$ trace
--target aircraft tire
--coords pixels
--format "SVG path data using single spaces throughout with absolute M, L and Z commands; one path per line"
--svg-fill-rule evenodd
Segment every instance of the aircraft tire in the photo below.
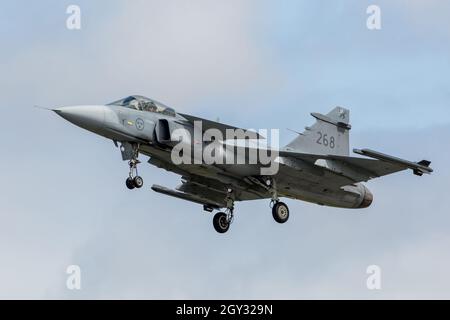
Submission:
M 133 190 L 135 187 L 134 181 L 133 179 L 129 177 L 128 179 L 127 177 L 126 184 L 127 188 L 131 190 Z
M 214 228 L 217 232 L 222 234 L 227 232 L 229 230 L 230 224 L 228 220 L 227 221 L 227 216 L 225 213 L 221 212 L 220 212 L 216 214 L 213 219 L 213 224 Z
M 289 209 L 287 205 L 285 203 L 281 202 L 276 202 L 272 209 L 272 211 L 273 217 L 275 221 L 281 224 L 282 224 L 288 221 L 289 217 Z
M 138 176 L 136 176 L 133 180 L 134 187 L 138 188 L 139 189 L 143 187 L 144 182 L 142 177 Z

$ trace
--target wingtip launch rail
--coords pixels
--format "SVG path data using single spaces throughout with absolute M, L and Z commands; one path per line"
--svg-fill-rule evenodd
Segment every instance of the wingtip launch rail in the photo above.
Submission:
M 413 162 L 392 156 L 376 151 L 369 149 L 353 149 L 353 152 L 358 154 L 379 160 L 403 166 L 412 170 L 415 175 L 421 176 L 424 174 L 429 174 L 433 172 L 433 169 L 428 166 L 432 163 L 427 160 L 423 160 L 419 162 Z

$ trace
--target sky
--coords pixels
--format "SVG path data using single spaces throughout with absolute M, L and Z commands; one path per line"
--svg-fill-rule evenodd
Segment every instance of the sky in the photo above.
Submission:
M 447 140 L 450 135 L 450 2 L 434 0 L 348 1 L 188 1 L 110 1 L 0 0 L 0 97 L 2 149 L 0 160 L 0 253 L 0 298 L 51 299 L 385 299 L 450 299 L 450 224 L 448 199 L 450 153 Z M 155 183 L 172 188 L 179 184 L 179 177 L 143 163 L 139 169 L 147 185 L 137 192 L 129 192 L 123 184 L 129 169 L 112 142 L 77 128 L 52 113 L 32 107 L 107 103 L 131 94 L 146 95 L 183 112 L 247 128 L 280 128 L 282 144 L 296 138 L 287 128 L 299 131 L 313 122 L 310 112 L 327 112 L 338 105 L 351 109 L 351 147 L 375 149 L 411 160 L 431 159 L 435 173 L 419 178 L 405 171 L 366 183 L 376 199 L 370 208 L 359 211 L 323 207 L 287 199 L 292 217 L 285 226 L 274 223 L 267 200 L 238 203 L 235 221 L 227 235 L 218 235 L 212 227 L 212 217 L 198 205 L 152 193 L 150 186 Z M 66 29 L 66 8 L 73 3 L 81 7 L 81 30 Z M 374 4 L 381 8 L 381 30 L 368 30 L 366 7 Z M 68 290 L 66 268 L 71 265 L 81 266 L 81 290 Z M 381 290 L 367 290 L 367 269 L 371 264 L 381 267 Z

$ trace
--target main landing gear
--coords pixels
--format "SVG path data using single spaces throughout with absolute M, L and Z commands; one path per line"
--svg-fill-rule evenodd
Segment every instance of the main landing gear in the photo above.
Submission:
M 227 214 L 223 212 L 216 213 L 213 219 L 213 225 L 215 229 L 218 233 L 225 233 L 229 230 L 230 224 L 230 222 Z
M 284 203 L 279 201 L 277 189 L 276 180 L 272 179 L 273 178 L 269 178 L 266 180 L 266 184 L 268 188 L 268 190 L 272 196 L 271 204 L 270 205 L 272 209 L 272 214 L 275 221 L 281 224 L 285 223 L 288 221 L 289 217 L 289 210 L 288 206 Z
M 213 220 L 213 224 L 214 228 L 217 232 L 221 234 L 226 233 L 229 229 L 234 217 L 233 212 L 234 208 L 225 210 L 225 212 L 219 212 L 214 215 Z M 274 220 L 278 223 L 283 224 L 287 222 L 289 218 L 289 210 L 288 206 L 284 203 L 279 201 L 272 201 L 271 204 L 272 209 L 272 213 Z
M 275 221 L 281 224 L 285 223 L 288 221 L 289 217 L 289 209 L 287 205 L 285 203 L 277 201 L 273 201 L 271 204 L 272 208 L 272 214 Z
M 225 212 L 219 212 L 214 215 L 213 222 L 214 229 L 221 234 L 225 233 L 229 230 L 230 226 L 233 221 L 234 217 L 234 193 L 232 189 L 228 189 L 226 200 L 227 207 Z M 272 215 L 274 219 L 277 223 L 283 224 L 287 222 L 289 218 L 289 209 L 287 205 L 283 202 L 279 201 L 275 186 L 276 186 L 274 181 L 271 180 L 267 182 L 268 190 L 272 195 L 272 199 L 270 203 L 272 210 Z
M 225 199 L 227 207 L 225 212 L 220 212 L 216 214 L 215 215 L 213 219 L 213 224 L 214 228 L 217 232 L 222 234 L 227 232 L 229 230 L 230 226 L 234 219 L 234 193 L 232 189 L 228 189 L 227 192 L 226 199 Z

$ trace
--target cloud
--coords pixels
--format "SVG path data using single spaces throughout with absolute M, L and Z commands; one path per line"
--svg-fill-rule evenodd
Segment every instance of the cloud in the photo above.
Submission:
M 188 3 L 181 1 L 173 1 L 169 3 L 141 1 L 125 6 L 113 24 L 106 27 L 101 33 L 114 35 L 105 41 L 106 64 L 115 67 L 109 70 L 121 83 L 121 87 L 128 87 L 127 82 L 132 78 L 149 91 L 155 91 L 164 99 L 178 103 L 199 96 L 203 93 L 225 95 L 233 95 L 255 87 L 265 81 L 272 84 L 273 69 L 272 71 L 269 58 L 253 35 L 255 24 L 251 17 L 254 10 L 254 3 L 250 1 L 231 1 L 216 3 L 202 0 Z
M 439 108 L 445 105 L 445 91 L 433 75 L 442 70 L 413 54 L 402 57 L 403 67 L 409 70 L 429 70 L 425 78 L 396 70 L 397 56 L 390 60 L 389 41 L 378 42 L 387 61 L 371 64 L 371 57 L 362 56 L 357 64 L 345 54 L 365 46 L 349 36 L 332 40 L 339 16 L 321 32 L 305 23 L 301 39 L 289 32 L 287 40 L 305 45 L 306 54 L 297 56 L 294 45 L 281 48 L 262 25 L 273 17 L 271 11 L 260 12 L 258 3 L 243 1 L 215 2 L 201 0 L 191 3 L 147 1 L 121 2 L 104 16 L 101 9 L 83 5 L 83 30 L 79 33 L 49 29 L 38 35 L 32 27 L 22 29 L 22 43 L 0 53 L 3 122 L 2 131 L 4 155 L 1 159 L 0 247 L 2 252 L 0 267 L 0 296 L 6 298 L 344 298 L 449 297 L 447 270 L 450 266 L 447 250 L 449 221 L 447 199 L 450 154 L 445 147 L 450 128 Z M 355 117 L 352 146 L 369 147 L 413 160 L 431 159 L 436 172 L 420 179 L 406 172 L 372 181 L 368 185 L 375 195 L 374 205 L 366 211 L 343 210 L 316 206 L 298 201 L 288 201 L 292 217 L 287 225 L 274 224 L 267 201 L 238 203 L 235 223 L 229 234 L 219 237 L 212 228 L 211 216 L 203 212 L 200 206 L 152 193 L 148 188 L 153 182 L 171 187 L 179 183 L 179 177 L 142 163 L 140 170 L 146 181 L 146 189 L 129 193 L 123 184 L 128 170 L 112 143 L 65 123 L 54 114 L 31 109 L 32 104 L 57 105 L 106 102 L 131 93 L 145 94 L 179 108 L 233 115 L 238 123 L 247 117 L 255 126 L 259 120 L 271 125 L 285 126 L 308 125 L 307 111 L 325 110 L 333 103 L 351 101 Z M 366 289 L 366 266 L 379 264 L 383 271 L 383 290 L 375 293 Z M 76 293 L 65 288 L 66 266 L 77 263 L 82 269 L 82 290 Z M 412 118 L 409 113 L 395 111 L 410 108 L 415 92 L 421 92 L 424 102 L 438 99 L 421 111 L 429 118 Z M 303 15 L 325 19 L 328 15 L 321 10 L 309 12 L 306 5 Z M 421 80 L 404 83 L 400 91 L 397 85 L 402 76 Z M 397 93 L 395 103 L 387 100 L 385 92 Z M 443 54 L 430 49 L 430 61 Z M 378 81 L 380 89 L 372 93 L 370 85 Z M 333 44 L 344 43 L 344 48 L 326 46 L 328 40 Z M 353 18 L 364 25 L 364 13 Z M 280 89 L 288 79 L 291 90 Z M 405 54 L 402 43 L 394 48 Z M 361 94 L 356 83 L 369 92 Z M 317 52 L 323 44 L 329 51 Z M 369 104 L 370 93 L 377 97 Z M 421 81 L 429 83 L 425 91 Z M 375 122 L 379 129 L 371 131 Z
M 275 87 L 276 73 L 271 66 L 270 58 L 254 35 L 256 22 L 251 18 L 255 3 L 251 1 L 230 1 L 217 3 L 201 0 L 188 3 L 184 1 L 144 1 L 122 2 L 115 14 L 109 20 L 96 18 L 97 11 L 83 7 L 83 28 L 80 32 L 69 31 L 48 33 L 53 39 L 21 52 L 1 66 L 9 76 L 0 78 L 0 84 L 7 89 L 11 100 L 20 94 L 19 89 L 36 100 L 55 104 L 86 103 L 90 101 L 107 102 L 99 99 L 116 99 L 133 93 L 148 95 L 175 106 L 190 107 L 193 101 L 199 102 L 214 96 L 235 97 L 244 92 L 262 91 Z M 228 107 L 235 109 L 242 108 L 237 103 Z

